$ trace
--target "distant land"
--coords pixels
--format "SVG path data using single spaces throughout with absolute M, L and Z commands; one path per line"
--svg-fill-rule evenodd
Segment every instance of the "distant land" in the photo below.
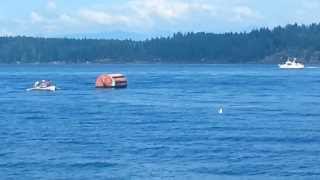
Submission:
M 125 40 L 130 39 L 138 41 L 142 41 L 148 39 L 148 38 L 157 37 L 159 36 L 159 34 L 153 33 L 142 33 L 134 32 L 116 31 L 110 31 L 106 32 L 101 32 L 81 33 L 76 33 L 59 35 L 55 35 L 55 37 L 67 38 L 74 39 L 84 39 L 82 38 L 90 39 L 110 39 Z M 169 32 L 161 33 L 169 36 L 170 34 Z
M 257 63 L 272 64 L 282 62 L 287 57 L 296 57 L 309 64 L 320 64 L 320 24 L 302 25 L 294 24 L 290 24 L 283 27 L 278 26 L 272 29 L 266 28 L 255 29 L 249 32 L 241 32 L 237 33 L 233 32 L 220 34 L 199 32 L 177 33 L 167 37 L 160 37 L 143 40 L 104 39 L 76 38 L 48 38 L 19 36 L 11 37 L 0 37 L 0 63 L 5 64 L 28 63 L 210 63 Z

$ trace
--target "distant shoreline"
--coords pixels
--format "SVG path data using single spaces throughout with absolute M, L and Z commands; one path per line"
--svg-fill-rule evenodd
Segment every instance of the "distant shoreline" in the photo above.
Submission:
M 304 64 L 320 64 L 320 46 L 319 42 L 320 34 L 320 24 L 301 25 L 295 24 L 290 24 L 283 27 L 278 26 L 272 29 L 266 28 L 255 29 L 250 32 L 230 33 L 221 33 L 223 34 L 200 32 L 188 32 L 184 33 L 178 32 L 168 37 L 157 37 L 144 41 L 105 39 L 96 40 L 92 39 L 45 38 L 29 37 L 20 36 L 14 37 L 0 37 L 0 63 L 9 64 L 29 63 L 34 64 L 40 63 L 57 64 L 88 64 L 92 63 L 111 64 L 142 64 L 146 63 L 151 64 L 278 64 L 282 63 L 289 57 L 295 57 Z
M 84 65 L 82 66 L 89 65 L 278 65 L 278 63 L 0 63 L 0 67 L 2 65 L 18 65 L 16 66 L 23 65 L 33 65 L 35 66 L 40 65 L 38 66 L 45 65 L 51 65 L 55 66 L 64 65 Z M 309 65 L 320 65 L 320 63 L 314 63 L 312 64 L 306 64 Z

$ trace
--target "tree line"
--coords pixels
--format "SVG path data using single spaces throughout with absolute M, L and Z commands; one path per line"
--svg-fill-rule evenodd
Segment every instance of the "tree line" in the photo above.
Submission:
M 282 27 L 279 26 L 272 29 L 266 28 L 255 29 L 249 32 L 233 32 L 220 34 L 200 32 L 176 33 L 169 37 L 162 37 L 150 39 L 142 41 L 109 39 L 89 39 L 47 38 L 18 36 L 14 37 L 0 37 L 0 63 L 50 63 L 54 62 L 59 63 L 278 63 L 282 61 L 287 57 L 298 57 L 303 61 L 309 63 L 320 63 L 320 24 L 303 25 L 293 24 Z

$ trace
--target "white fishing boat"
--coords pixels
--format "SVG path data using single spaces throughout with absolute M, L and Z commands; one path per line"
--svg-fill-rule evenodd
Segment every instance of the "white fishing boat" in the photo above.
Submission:
M 287 60 L 284 64 L 279 64 L 279 68 L 284 69 L 302 69 L 304 68 L 304 64 L 300 63 L 296 61 L 298 59 L 294 58 L 292 60 L 288 59 Z
M 35 82 L 32 88 L 27 89 L 27 91 L 56 91 L 57 87 L 51 83 L 52 82 L 45 80 L 41 80 L 43 81 L 39 81 Z

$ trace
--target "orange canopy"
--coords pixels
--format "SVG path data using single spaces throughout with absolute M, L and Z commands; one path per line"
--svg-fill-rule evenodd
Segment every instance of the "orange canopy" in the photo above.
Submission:
M 99 76 L 98 77 L 96 81 L 96 87 L 99 88 L 122 88 L 127 87 L 127 81 L 126 77 L 122 74 L 103 74 Z

